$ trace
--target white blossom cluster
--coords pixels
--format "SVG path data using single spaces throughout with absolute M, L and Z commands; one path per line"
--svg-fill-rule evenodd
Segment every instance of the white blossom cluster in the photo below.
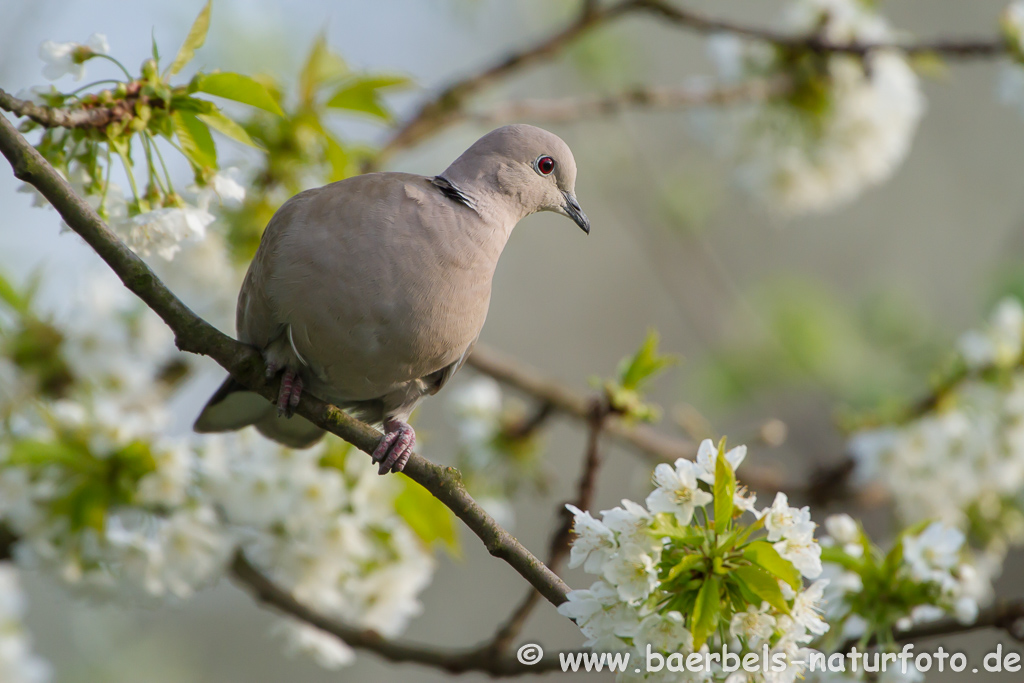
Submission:
M 165 326 L 107 273 L 100 273 L 53 313 L 5 313 L 4 335 L 23 327 L 36 348 L 50 348 L 53 358 L 35 360 L 45 367 L 66 367 L 66 382 L 53 397 L 41 393 L 36 367 L 0 354 L 4 391 L 0 400 L 0 521 L 19 537 L 14 556 L 20 564 L 53 575 L 80 594 L 135 601 L 182 600 L 220 579 L 238 548 L 280 585 L 321 612 L 390 637 L 397 635 L 420 610 L 418 595 L 433 577 L 434 556 L 395 509 L 403 479 L 378 477 L 369 458 L 346 452 L 339 442 L 294 452 L 247 433 L 210 437 L 178 436 L 173 409 L 180 383 L 161 379 L 169 364 L 182 361 Z M 280 626 L 290 650 L 310 652 L 324 665 L 339 666 L 352 661 L 353 652 L 334 637 L 283 618 Z M 163 266 L 187 281 L 193 251 Z M 36 337 L 60 341 L 49 346 L 36 343 Z M 12 347 L 0 333 L 0 350 Z
M 46 683 L 51 680 L 50 665 L 33 653 L 31 639 L 24 626 L 23 621 L 26 608 L 24 595 L 19 582 L 17 570 L 8 562 L 0 562 L 0 681 L 7 683 Z
M 96 178 L 79 163 L 72 161 L 67 180 L 79 195 L 83 197 L 131 249 L 144 257 L 154 254 L 169 262 L 179 253 L 184 245 L 201 243 L 207 235 L 207 229 L 216 219 L 212 212 L 217 203 L 231 208 L 239 205 L 245 196 L 245 189 L 240 183 L 240 171 L 236 168 L 225 169 L 215 174 L 204 187 L 190 186 L 187 193 L 191 203 L 178 194 L 173 196 L 173 205 L 131 214 L 128 200 L 117 183 Z M 33 195 L 33 206 L 43 207 L 49 205 L 33 186 L 24 183 L 17 191 Z
M 388 638 L 398 635 L 421 609 L 417 596 L 431 581 L 435 565 L 432 555 L 395 510 L 394 502 L 404 484 L 397 477 L 379 477 L 371 460 L 336 440 L 305 450 L 289 450 L 245 432 L 236 436 L 224 437 L 215 456 L 207 450 L 207 473 L 211 494 L 231 526 L 237 528 L 248 556 L 294 594 L 297 599 L 351 624 L 373 630 Z M 344 649 L 344 645 L 332 638 L 334 649 Z
M 174 258 L 184 244 L 202 242 L 208 227 L 216 220 L 212 210 L 215 203 L 236 207 L 245 199 L 245 188 L 240 184 L 240 169 L 230 168 L 217 172 L 200 187 L 193 185 L 185 191 L 189 201 L 169 188 L 161 194 L 161 205 L 154 207 L 136 197 L 130 203 L 120 186 L 109 179 L 111 169 L 93 165 L 92 170 L 73 157 L 68 164 L 67 180 L 80 196 L 84 197 L 126 244 L 142 256 L 155 254 L 168 261 Z M 85 74 L 85 60 L 111 52 L 105 35 L 93 34 L 85 44 L 47 41 L 41 45 L 39 54 L 45 65 L 42 75 L 51 80 L 57 80 L 69 74 L 79 81 Z M 47 91 L 38 88 L 18 94 L 39 104 L 46 104 L 44 97 Z M 35 188 L 25 183 L 19 190 L 33 195 L 36 207 L 48 205 Z M 109 154 L 106 163 L 108 168 L 111 163 Z M 107 177 L 96 177 L 98 171 Z
M 526 419 L 524 407 L 513 400 L 506 400 L 497 381 L 482 375 L 460 382 L 449 390 L 447 406 L 450 420 L 455 427 L 459 452 L 456 464 L 462 474 L 467 487 L 480 504 L 504 528 L 514 527 L 515 514 L 510 498 L 522 490 L 523 486 L 535 483 L 541 474 L 539 461 L 540 445 L 535 435 L 513 438 L 507 438 L 507 428 Z
M 680 548 L 679 537 L 708 525 L 708 506 L 714 503 L 717 449 L 709 440 L 701 444 L 697 462 L 681 459 L 673 465 L 659 465 L 654 474 L 655 487 L 643 506 L 625 499 L 620 507 L 602 511 L 600 519 L 569 505 L 575 519 L 569 567 L 581 567 L 600 578 L 587 589 L 571 591 L 558 612 L 575 620 L 587 639 L 585 645 L 600 652 L 629 651 L 643 662 L 648 647 L 665 655 L 720 650 L 723 643 L 736 653 L 761 652 L 766 645 L 771 654 L 786 654 L 786 671 L 748 674 L 742 680 L 720 671 L 657 673 L 620 672 L 618 680 L 710 681 L 788 683 L 803 673 L 810 653 L 809 643 L 830 629 L 821 616 L 823 594 L 828 582 L 822 579 L 796 590 L 785 581 L 769 578 L 772 584 L 777 580 L 779 595 L 774 605 L 765 600 L 749 603 L 741 610 L 722 606 L 722 623 L 709 630 L 707 640 L 698 647 L 688 620 L 694 609 L 673 609 L 673 599 L 685 598 L 677 588 L 667 591 L 664 585 L 676 576 L 670 566 Z M 771 507 L 754 513 L 754 496 L 736 494 L 733 511 L 738 521 L 747 511 L 755 514 L 757 527 L 768 530 L 768 537 L 759 541 L 774 548 L 795 579 L 821 575 L 820 548 L 813 538 L 814 527 L 807 508 L 791 508 L 781 493 Z M 733 468 L 741 463 L 747 450 L 742 446 L 723 455 Z M 706 559 L 689 553 L 678 566 L 701 568 Z M 725 643 L 716 635 L 720 630 L 730 634 Z M 779 608 L 780 600 L 786 601 L 787 611 Z
M 79 590 L 111 597 L 186 597 L 219 576 L 231 547 L 230 536 L 220 527 L 212 502 L 199 500 L 194 491 L 198 466 L 196 452 L 188 442 L 151 431 L 157 416 L 122 411 L 113 403 L 101 403 L 93 409 L 66 399 L 53 404 L 42 416 L 50 428 L 37 428 L 12 440 L 12 444 L 0 450 L 0 517 L 20 538 L 15 555 L 22 565 L 45 569 Z
M 212 212 L 215 202 L 232 208 L 244 201 L 245 191 L 239 180 L 239 171 L 236 167 L 217 172 L 205 187 L 190 186 L 187 194 L 193 203 L 186 202 L 181 196 L 176 196 L 174 205 L 129 215 L 128 205 L 122 192 L 115 186 L 107 186 L 105 193 L 102 186 L 90 193 L 87 186 L 81 186 L 72 179 L 73 187 L 103 211 L 109 225 L 133 250 L 143 256 L 155 254 L 170 262 L 181 250 L 183 245 L 201 243 L 207 235 L 207 228 L 216 220 Z
M 178 355 L 173 344 L 173 336 L 158 317 L 143 307 L 108 270 L 95 269 L 86 273 L 84 283 L 44 311 L 32 310 L 21 314 L 0 310 L 0 320 L 6 323 L 4 333 L 0 334 L 0 351 L 22 345 L 35 349 L 36 361 L 27 363 L 12 353 L 0 354 L 0 416 L 7 420 L 16 411 L 31 405 L 30 398 L 41 394 L 50 398 L 61 397 L 72 391 L 75 399 L 95 403 L 100 413 L 113 416 L 125 411 L 133 413 L 130 424 L 150 422 L 164 427 L 169 418 L 163 408 L 162 386 L 153 380 L 158 371 Z M 16 419 L 10 426 L 17 432 L 30 429 L 32 424 Z M 19 339 L 4 339 L 20 328 Z M 53 375 L 61 375 L 58 382 Z
M 996 575 L 1008 547 L 1024 542 L 1024 373 L 1019 368 L 1024 340 L 1024 308 L 1013 298 L 999 303 L 986 330 L 964 334 L 959 345 L 964 377 L 943 394 L 935 409 L 904 424 L 871 429 L 853 435 L 849 449 L 857 460 L 859 479 L 890 487 L 900 521 L 905 524 L 935 519 L 965 531 L 972 545 L 985 552 L 978 565 L 986 575 Z
M 850 201 L 866 189 L 888 179 L 906 156 L 926 105 L 917 78 L 904 56 L 894 51 L 876 50 L 863 60 L 846 54 L 804 55 L 800 64 L 791 63 L 785 56 L 764 45 L 747 46 L 734 36 L 721 36 L 711 40 L 711 53 L 724 79 L 782 77 L 792 79 L 794 91 L 769 100 L 766 104 L 721 115 L 722 126 L 716 129 L 716 140 L 726 141 L 727 152 L 737 160 L 741 184 L 783 216 L 826 211 Z M 793 0 L 784 16 L 782 28 L 796 35 L 817 34 L 828 41 L 876 43 L 894 40 L 895 33 L 867 0 Z
M 369 459 L 357 454 L 321 463 L 329 448 L 345 453 L 338 445 L 295 451 L 283 448 L 248 433 L 204 439 L 201 445 L 149 435 L 144 457 L 153 468 L 132 483 L 133 494 L 109 508 L 90 508 L 83 525 L 75 520 L 76 489 L 85 483 L 57 463 L 41 468 L 20 465 L 16 448 L 0 453 L 0 518 L 20 537 L 15 556 L 24 565 L 46 570 L 70 585 L 101 597 L 123 599 L 186 598 L 220 578 L 237 547 L 298 599 L 322 612 L 393 638 L 420 612 L 419 594 L 432 578 L 435 563 L 429 550 L 395 511 L 394 501 L 401 489 L 395 478 L 379 478 Z M 352 662 L 353 654 L 340 640 L 286 619 L 281 625 L 291 648 L 312 652 L 321 663 L 337 666 Z M 107 453 L 110 459 L 141 444 L 141 435 L 82 412 L 79 425 L 92 453 Z M 54 407 L 63 430 L 72 418 L 64 414 L 81 410 L 74 404 Z M 80 465 L 108 472 L 87 459 Z M 133 467 L 124 457 L 122 468 Z
M 977 618 L 979 602 L 990 598 L 990 586 L 971 562 L 964 546 L 965 536 L 960 530 L 935 521 L 918 530 L 912 530 L 898 537 L 898 562 L 892 569 L 892 577 L 883 588 L 885 595 L 872 594 L 881 587 L 872 584 L 866 591 L 864 577 L 878 571 L 878 564 L 889 559 L 870 544 L 855 520 L 844 513 L 826 518 L 825 525 L 828 535 L 820 539 L 827 552 L 824 573 L 829 579 L 826 615 L 840 639 L 859 638 L 885 628 L 903 630 L 950 615 L 969 625 Z M 888 625 L 877 617 L 883 612 L 890 614 L 900 610 L 905 612 Z

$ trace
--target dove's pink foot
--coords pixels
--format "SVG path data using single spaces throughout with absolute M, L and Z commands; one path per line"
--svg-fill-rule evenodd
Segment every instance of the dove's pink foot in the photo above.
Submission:
M 385 422 L 385 434 L 381 439 L 372 456 L 373 462 L 380 462 L 379 471 L 380 476 L 389 472 L 401 472 L 411 456 L 415 442 L 415 433 L 412 427 L 406 423 L 399 420 L 392 420 Z
M 286 368 L 282 377 L 277 404 L 279 416 L 284 416 L 291 417 L 300 400 L 303 387 L 303 382 L 301 376 L 290 368 Z

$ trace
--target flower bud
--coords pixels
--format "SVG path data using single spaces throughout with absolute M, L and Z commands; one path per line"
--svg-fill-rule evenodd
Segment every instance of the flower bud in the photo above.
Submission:
M 144 79 L 152 81 L 157 80 L 158 76 L 158 67 L 156 61 L 151 58 L 144 61 L 141 68 L 143 77 Z

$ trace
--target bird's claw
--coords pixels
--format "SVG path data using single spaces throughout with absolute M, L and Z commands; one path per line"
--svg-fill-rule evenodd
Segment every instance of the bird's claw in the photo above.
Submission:
M 415 442 L 415 433 L 412 427 L 406 423 L 399 420 L 393 420 L 385 423 L 385 433 L 378 444 L 372 456 L 373 461 L 379 464 L 378 474 L 382 475 L 388 472 L 401 472 L 411 456 Z
M 287 368 L 284 373 L 281 382 L 277 404 L 278 411 L 278 416 L 291 417 L 300 400 L 303 387 L 303 381 L 300 375 L 292 369 Z

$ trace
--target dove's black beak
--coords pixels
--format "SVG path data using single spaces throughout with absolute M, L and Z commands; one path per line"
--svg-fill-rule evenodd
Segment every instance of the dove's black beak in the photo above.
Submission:
M 565 199 L 563 208 L 567 216 L 571 218 L 585 233 L 590 234 L 590 221 L 583 211 L 576 198 L 570 192 L 562 192 Z

